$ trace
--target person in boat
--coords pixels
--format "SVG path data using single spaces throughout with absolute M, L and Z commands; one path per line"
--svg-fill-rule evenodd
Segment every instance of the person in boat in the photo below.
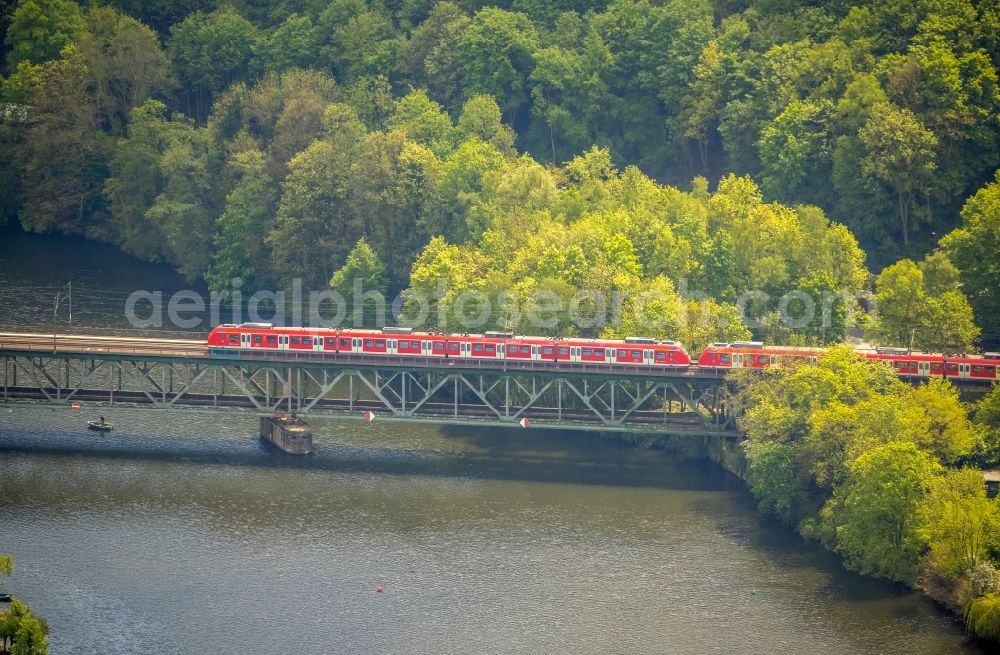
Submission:
M 104 425 L 105 423 L 105 419 L 103 415 L 99 417 L 99 421 L 101 425 Z

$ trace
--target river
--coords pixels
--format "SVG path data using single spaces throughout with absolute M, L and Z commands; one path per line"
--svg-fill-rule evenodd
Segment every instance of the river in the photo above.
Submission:
M 918 594 L 845 572 L 837 558 L 760 516 L 742 484 L 710 462 L 690 461 L 673 454 L 620 444 L 586 433 L 394 425 L 329 419 L 314 420 L 317 455 L 302 460 L 276 452 L 255 437 L 255 417 L 240 412 L 99 408 L 117 424 L 107 436 L 80 428 L 94 410 L 0 403 L 0 550 L 15 556 L 15 575 L 1 584 L 50 621 L 52 655 L 104 653 L 694 653 L 929 654 L 982 652 L 966 642 L 959 624 Z M 74 327 L 80 331 L 124 331 L 123 300 L 135 288 L 181 289 L 187 284 L 163 267 L 136 262 L 102 245 L 84 246 L 70 240 L 6 233 L 0 236 L 0 329 L 50 329 L 53 294 L 71 277 L 74 281 Z

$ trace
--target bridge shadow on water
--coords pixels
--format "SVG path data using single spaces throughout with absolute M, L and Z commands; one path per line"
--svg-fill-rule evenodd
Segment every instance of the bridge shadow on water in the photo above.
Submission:
M 350 473 L 429 476 L 702 491 L 743 491 L 740 481 L 710 461 L 688 459 L 663 450 L 624 443 L 590 433 L 549 430 L 526 431 L 487 427 L 472 429 L 443 426 L 440 436 L 455 449 L 444 450 L 338 443 L 336 439 L 320 437 L 315 440 L 316 453 L 306 456 L 288 455 L 251 433 L 244 438 L 203 436 L 199 438 L 137 435 L 117 431 L 104 435 L 86 433 L 82 435 L 41 428 L 25 432 L 0 429 L 0 453 L 38 453 L 58 456 L 266 468 L 281 468 Z

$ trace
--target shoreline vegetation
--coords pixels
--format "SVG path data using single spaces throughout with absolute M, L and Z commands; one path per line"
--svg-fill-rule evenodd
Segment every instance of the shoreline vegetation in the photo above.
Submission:
M 8 608 L 0 610 L 0 655 L 46 655 L 48 648 L 46 637 L 49 632 L 49 625 L 43 618 L 33 615 L 30 608 L 15 597 L 12 597 Z M 10 576 L 13 572 L 13 558 L 8 555 L 0 555 L 0 576 Z
M 996 643 L 1000 638 L 1000 498 L 988 498 L 981 468 L 996 465 L 1000 451 L 1000 385 L 974 404 L 964 404 L 951 383 L 937 379 L 913 388 L 899 381 L 886 365 L 859 360 L 849 348 L 833 348 L 814 365 L 735 372 L 736 391 L 733 400 L 744 412 L 738 423 L 747 436 L 736 457 L 712 457 L 725 467 L 744 478 L 763 511 L 840 556 L 845 567 L 862 574 L 891 580 L 921 591 L 963 619 L 969 634 Z

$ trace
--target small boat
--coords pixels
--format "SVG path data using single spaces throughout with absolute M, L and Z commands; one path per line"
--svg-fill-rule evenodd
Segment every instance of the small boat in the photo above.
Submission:
M 113 430 L 113 424 L 106 421 L 101 420 L 97 421 L 88 421 L 88 428 L 92 430 L 107 432 Z

